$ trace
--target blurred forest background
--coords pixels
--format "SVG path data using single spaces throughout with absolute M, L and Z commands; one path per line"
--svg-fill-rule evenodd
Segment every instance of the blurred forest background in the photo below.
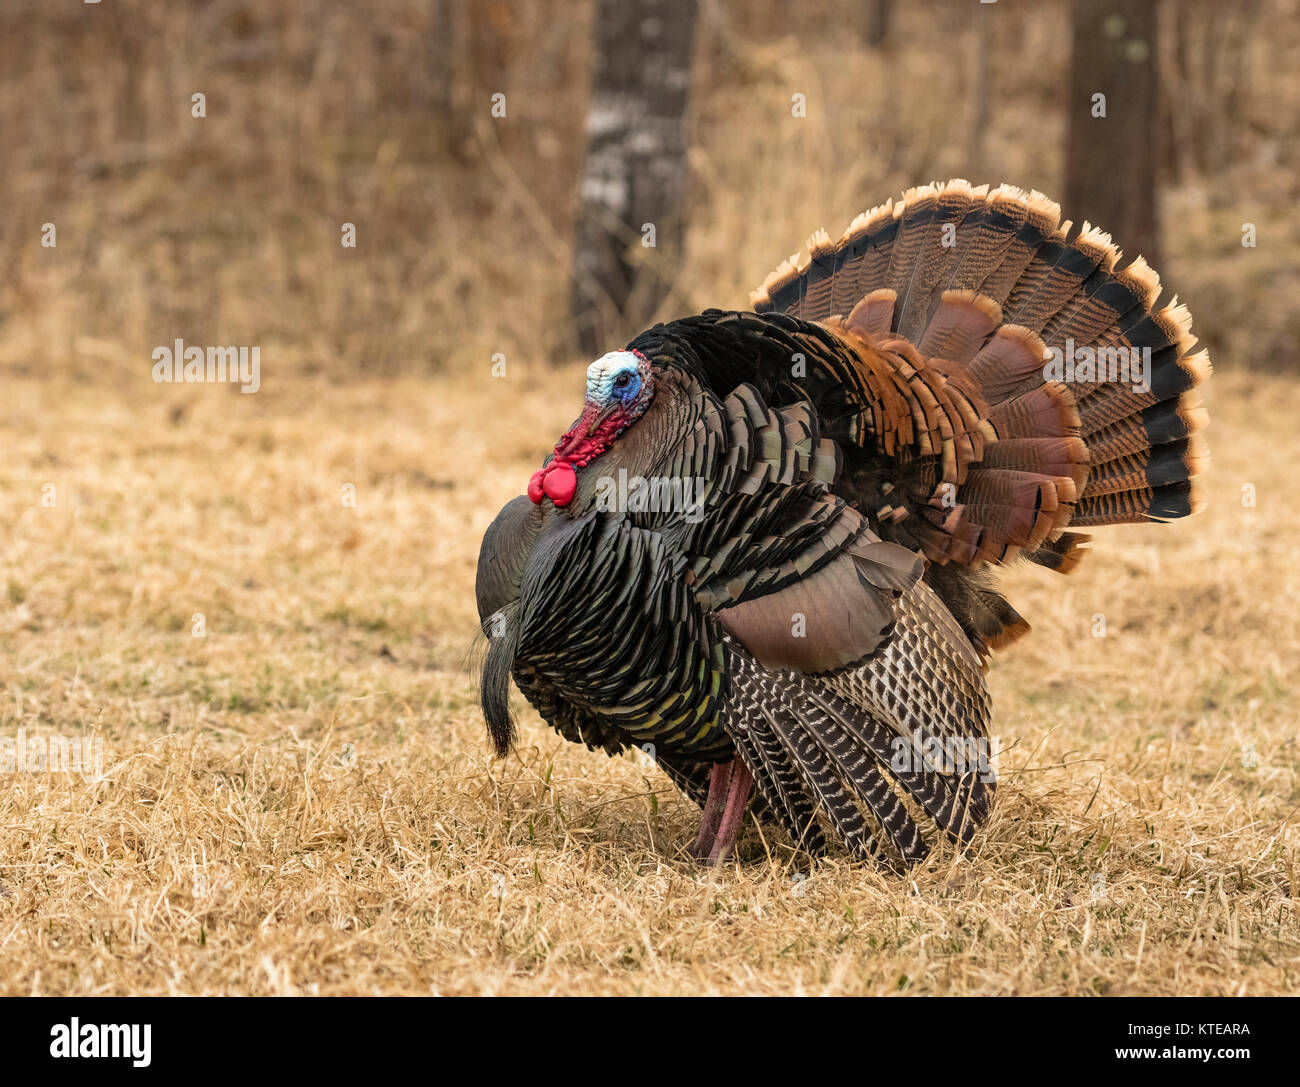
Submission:
M 1072 17 L 1110 7 L 1153 22 L 1154 4 L 1089 0 L 837 0 L 798 6 L 771 0 L 640 3 L 375 0 L 362 5 L 209 0 L 163 5 L 133 0 L 56 4 L 8 0 L 0 9 L 0 253 L 0 369 L 148 383 L 151 349 L 179 337 L 193 344 L 260 344 L 265 383 L 298 375 L 471 374 L 499 352 L 524 367 L 583 355 L 572 317 L 574 242 L 594 221 L 582 182 L 601 92 L 613 94 L 653 47 L 625 12 L 649 13 L 651 34 L 690 54 L 679 103 L 681 171 L 652 147 L 640 170 L 659 234 L 653 249 L 632 232 L 613 243 L 639 293 L 584 346 L 634 332 L 651 318 L 746 304 L 747 292 L 819 226 L 837 235 L 854 215 L 913 185 L 954 176 L 1041 189 L 1078 223 L 1091 213 L 1066 199 L 1089 179 L 1070 179 L 1070 124 L 1089 108 L 1072 84 Z M 1095 213 L 1129 255 L 1158 247 L 1158 270 L 1189 304 L 1217 366 L 1297 367 L 1299 223 L 1300 10 L 1295 0 L 1164 0 L 1153 50 L 1127 59 L 1160 75 L 1150 119 L 1130 124 L 1123 93 L 1112 92 L 1108 119 L 1091 121 L 1115 151 L 1094 164 L 1124 200 L 1152 193 L 1161 233 L 1152 246 Z M 342 223 L 356 224 L 356 248 L 340 245 Z M 42 247 L 43 223 L 56 224 L 57 247 Z M 1257 247 L 1242 247 L 1244 223 L 1256 224 Z

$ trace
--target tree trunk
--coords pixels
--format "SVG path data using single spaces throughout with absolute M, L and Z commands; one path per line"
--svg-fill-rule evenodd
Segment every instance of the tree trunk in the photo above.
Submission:
M 457 93 L 464 80 L 465 74 L 456 60 L 465 47 L 463 27 L 458 26 L 459 4 L 454 0 L 431 0 L 430 48 L 430 101 L 434 114 L 434 124 L 430 127 L 434 135 L 433 147 L 435 155 L 451 153 L 461 155 L 467 139 L 468 128 L 463 119 L 470 107 L 463 93 Z
M 863 37 L 866 44 L 873 48 L 880 48 L 885 44 L 889 36 L 893 0 L 865 0 L 863 12 Z
M 1072 63 L 1064 211 L 1076 222 L 1086 219 L 1110 233 L 1129 258 L 1142 254 L 1152 266 L 1159 267 L 1156 179 L 1160 137 L 1157 60 L 1157 4 L 1148 0 L 1072 0 Z
M 588 141 L 574 251 L 571 311 L 579 346 L 589 356 L 622 345 L 627 336 L 640 330 L 666 296 L 684 241 L 684 194 L 687 172 L 684 116 L 688 95 L 697 11 L 697 0 L 597 0 L 592 91 L 587 116 Z

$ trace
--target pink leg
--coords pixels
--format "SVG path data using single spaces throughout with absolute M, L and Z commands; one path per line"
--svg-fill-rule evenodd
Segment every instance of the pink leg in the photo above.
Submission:
M 753 778 L 740 758 L 735 758 L 733 765 L 725 806 L 720 826 L 708 856 L 707 864 L 718 865 L 724 862 L 732 851 L 741 828 Z
M 713 847 L 724 812 L 724 806 L 728 794 L 734 763 L 715 763 L 711 769 L 709 788 L 702 814 L 701 826 L 696 840 L 690 850 L 691 854 L 701 860 L 707 860 Z

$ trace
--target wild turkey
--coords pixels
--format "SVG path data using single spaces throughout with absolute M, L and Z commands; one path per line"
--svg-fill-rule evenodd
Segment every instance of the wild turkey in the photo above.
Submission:
M 1206 465 L 1197 388 L 1211 371 L 1205 352 L 1194 354 L 1188 312 L 1174 300 L 1157 310 L 1159 279 L 1140 257 L 1116 271 L 1119 252 L 1099 229 L 1059 222 L 1059 207 L 1038 192 L 954 182 L 919 188 L 856 219 L 838 243 L 814 234 L 807 261 L 786 261 L 751 298 L 753 312 L 711 311 L 656 326 L 589 367 L 584 410 L 520 497 L 506 505 L 484 536 L 478 567 L 477 602 L 489 644 L 482 682 L 482 707 L 497 753 L 506 754 L 516 734 L 508 700 L 508 678 L 565 738 L 613 753 L 641 746 L 704 811 L 695 854 L 716 864 L 731 851 L 745 810 L 784 827 L 798 847 L 818 854 L 833 834 L 852 854 L 899 866 L 923 857 L 937 832 L 964 843 L 989 812 L 996 782 L 984 758 L 990 707 L 984 681 L 985 658 L 1030 628 L 998 591 L 996 568 L 1020 557 L 1066 574 L 1082 559 L 1080 527 L 1183 517 L 1198 508 L 1191 480 Z

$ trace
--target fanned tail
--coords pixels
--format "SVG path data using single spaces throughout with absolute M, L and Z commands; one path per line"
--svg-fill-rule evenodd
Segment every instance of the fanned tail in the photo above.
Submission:
M 991 190 L 956 180 L 913 189 L 859 217 L 837 242 L 820 232 L 809 241 L 809 257 L 786 261 L 751 298 L 755 311 L 819 323 L 856 348 L 861 364 L 845 384 L 863 400 L 860 411 L 823 425 L 823 434 L 849 446 L 843 490 L 888 496 L 874 511 L 888 539 L 922 549 L 932 564 L 968 567 L 1023 557 L 1064 574 L 1077 567 L 1089 536 L 1068 529 L 1183 517 L 1199 509 L 1198 478 L 1208 465 L 1200 391 L 1211 370 L 1206 351 L 1197 351 L 1189 313 L 1174 297 L 1162 305 L 1159 278 L 1140 256 L 1119 270 L 1120 253 L 1106 233 L 1086 223 L 1077 231 L 1048 197 L 1005 185 Z M 988 588 L 937 575 L 930 580 L 947 585 L 971 640 L 986 648 L 1012 639 L 1028 626 Z M 860 464 L 867 454 L 889 459 L 874 475 Z
M 1001 425 L 983 465 L 1001 472 L 1038 470 L 1048 475 L 1078 475 L 1078 438 L 1086 450 L 1086 475 L 1066 524 L 1082 526 L 1177 518 L 1200 508 L 1195 479 L 1209 463 L 1198 433 L 1207 422 L 1197 389 L 1211 373 L 1207 352 L 1196 351 L 1189 312 L 1174 299 L 1159 307 L 1160 279 L 1140 256 L 1119 271 L 1120 252 L 1106 233 L 1086 223 L 1077 232 L 1045 195 L 1004 185 L 993 190 L 956 180 L 913 189 L 856 219 L 837 243 L 815 234 L 806 261 L 787 260 L 751 298 L 757 312 L 781 312 L 820 323 L 839 315 L 867 336 L 910 343 L 952 381 L 964 369 Z M 1043 378 L 1051 348 L 1072 364 L 1057 384 Z M 1062 524 L 1049 535 L 1058 540 Z

